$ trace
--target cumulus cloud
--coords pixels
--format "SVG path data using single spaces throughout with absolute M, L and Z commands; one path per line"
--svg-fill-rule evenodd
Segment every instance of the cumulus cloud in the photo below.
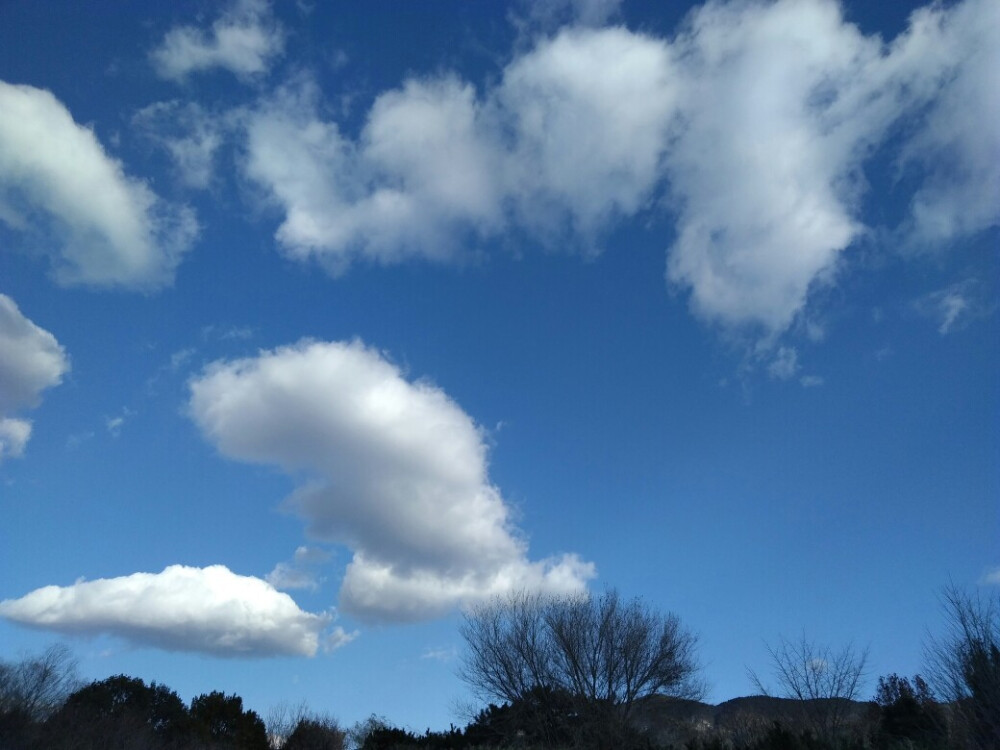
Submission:
M 365 619 L 413 620 L 440 615 L 453 607 L 516 588 L 561 592 L 581 591 L 595 570 L 573 554 L 534 562 L 527 559 L 527 545 L 512 523 L 510 510 L 487 476 L 487 451 L 480 428 L 442 390 L 424 381 L 410 382 L 381 354 L 357 341 L 350 343 L 305 342 L 260 354 L 255 358 L 216 363 L 191 382 L 190 413 L 206 437 L 226 456 L 246 461 L 277 465 L 293 475 L 307 477 L 285 504 L 305 521 L 307 533 L 316 540 L 347 545 L 354 552 L 340 591 L 340 607 Z
M 47 245 L 55 279 L 60 283 L 102 286 L 156 287 L 169 283 L 182 256 L 198 232 L 193 210 L 164 202 L 143 182 L 125 174 L 122 164 L 108 155 L 90 129 L 76 123 L 65 106 L 48 91 L 25 85 L 13 85 L 0 81 L 0 220 L 18 232 L 46 232 L 41 244 Z
M 360 136 L 354 141 L 322 115 L 321 97 L 314 82 L 302 79 L 281 89 L 248 117 L 245 171 L 286 214 L 276 238 L 292 257 L 316 259 L 334 273 L 341 273 L 358 257 L 386 265 L 414 257 L 438 261 L 461 260 L 466 240 L 493 236 L 515 224 L 527 226 L 542 237 L 565 235 L 561 227 L 569 222 L 572 239 L 589 248 L 610 217 L 633 213 L 649 199 L 665 144 L 667 115 L 672 103 L 665 44 L 618 28 L 601 31 L 569 29 L 508 66 L 501 87 L 485 97 L 453 76 L 413 80 L 376 98 Z
M 16 623 L 71 635 L 111 634 L 137 644 L 173 651 L 191 651 L 226 657 L 313 656 L 322 645 L 341 645 L 349 637 L 339 628 L 329 635 L 322 634 L 332 620 L 331 614 L 312 614 L 299 609 L 292 599 L 261 579 L 238 575 L 221 565 L 199 568 L 173 564 L 160 573 L 137 573 L 123 577 L 77 582 L 67 587 L 45 586 L 20 598 L 0 601 L 0 616 Z
M 567 215 L 575 232 L 589 247 L 611 219 L 634 214 L 648 202 L 661 174 L 669 127 L 676 110 L 678 88 L 667 43 L 617 27 L 598 30 L 569 28 L 511 62 L 496 95 L 501 118 L 510 121 L 515 138 L 509 154 L 509 190 L 522 223 L 537 230 Z
M 1000 48 L 996 3 L 974 0 L 917 11 L 907 31 L 888 43 L 847 23 L 837 0 L 710 2 L 693 10 L 674 39 L 658 38 L 619 27 L 594 28 L 615 11 L 615 2 L 560 2 L 540 9 L 573 22 L 516 52 L 495 83 L 479 90 L 451 74 L 414 78 L 376 98 L 361 132 L 353 138 L 327 114 L 315 83 L 296 81 L 262 102 L 247 118 L 245 172 L 284 213 L 276 239 L 293 258 L 317 260 L 336 274 L 358 260 L 387 264 L 414 258 L 460 262 L 477 242 L 518 231 L 540 244 L 594 253 L 617 220 L 667 205 L 676 217 L 675 235 L 667 249 L 667 280 L 689 295 L 691 308 L 702 319 L 729 327 L 752 328 L 772 342 L 800 316 L 815 289 L 835 282 L 845 249 L 871 232 L 862 219 L 867 190 L 864 166 L 898 131 L 905 134 L 899 165 L 917 176 L 907 233 L 925 244 L 940 244 L 997 224 L 1000 177 L 997 130 L 980 126 L 995 119 L 999 93 L 991 84 Z
M 374 105 L 359 144 L 343 138 L 336 124 L 321 118 L 318 87 L 307 79 L 283 88 L 248 119 L 246 171 L 286 213 L 276 235 L 279 242 L 294 258 L 317 260 L 333 273 L 342 273 L 357 256 L 387 265 L 413 256 L 437 261 L 456 259 L 460 251 L 459 238 L 498 225 L 500 213 L 496 175 L 500 167 L 481 130 L 473 89 L 453 79 L 409 83 L 401 90 L 382 94 Z
M 31 421 L 7 416 L 17 411 L 37 406 L 43 391 L 60 383 L 63 375 L 69 370 L 69 360 L 63 348 L 52 334 L 38 326 L 24 316 L 11 298 L 0 292 L 0 459 L 21 456 L 31 433 Z
M 982 124 L 1000 122 L 1000 88 L 997 84 L 997 72 L 1000 68 L 1000 6 L 988 0 L 968 0 L 948 10 L 938 4 L 915 12 L 908 38 L 908 57 L 913 60 L 912 68 L 931 89 L 929 113 L 903 149 L 902 160 L 905 167 L 925 172 L 925 180 L 912 199 L 910 220 L 906 228 L 911 242 L 922 247 L 938 247 L 1000 224 L 1000 129 Z
M 274 20 L 267 0 L 237 0 L 213 23 L 210 32 L 190 25 L 169 30 L 160 46 L 151 52 L 150 58 L 158 74 L 163 78 L 181 81 L 191 74 L 219 67 L 226 69 L 240 77 L 247 77 L 266 72 L 271 61 L 283 52 L 285 36 L 282 26 Z

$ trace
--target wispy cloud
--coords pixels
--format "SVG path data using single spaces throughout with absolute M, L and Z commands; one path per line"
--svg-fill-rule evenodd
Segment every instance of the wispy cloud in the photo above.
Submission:
M 996 585 L 1000 586 L 1000 566 L 992 569 L 985 573 L 981 580 L 984 585 Z
M 322 581 L 319 577 L 318 568 L 331 558 L 331 553 L 320 548 L 301 546 L 295 551 L 292 561 L 288 562 L 279 562 L 269 574 L 264 579 L 278 590 L 306 589 L 317 590 Z
M 915 306 L 918 312 L 936 321 L 938 326 L 938 332 L 943 336 L 963 328 L 972 321 L 992 313 L 995 308 L 995 302 L 986 299 L 982 284 L 974 279 L 967 279 L 923 296 L 916 301 Z

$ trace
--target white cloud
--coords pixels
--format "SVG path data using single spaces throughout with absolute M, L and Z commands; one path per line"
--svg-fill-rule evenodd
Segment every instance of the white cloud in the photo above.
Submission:
M 78 582 L 68 587 L 46 586 L 19 598 L 0 602 L 0 616 L 23 625 L 73 635 L 113 634 L 134 643 L 173 651 L 190 651 L 228 657 L 258 657 L 284 655 L 314 656 L 320 646 L 324 629 L 331 623 L 332 615 L 303 612 L 291 598 L 260 579 L 238 575 L 220 565 L 201 568 L 174 565 L 157 574 L 137 573 L 122 577 Z M 340 629 L 329 636 L 344 643 Z
M 190 188 L 205 189 L 209 187 L 213 179 L 216 153 L 222 143 L 225 124 L 218 119 L 214 118 L 195 102 L 182 103 L 176 100 L 154 103 L 138 111 L 132 118 L 133 124 L 150 139 L 168 152 L 181 182 Z
M 495 236 L 516 223 L 527 227 L 542 238 L 566 239 L 563 225 L 569 222 L 569 239 L 589 248 L 612 217 L 634 213 L 649 201 L 666 141 L 667 116 L 673 104 L 666 44 L 622 29 L 572 30 L 542 44 L 507 67 L 501 87 L 480 98 L 473 87 L 451 76 L 408 81 L 399 89 L 384 93 L 375 100 L 359 138 L 346 138 L 335 123 L 323 118 L 319 90 L 311 80 L 300 80 L 279 90 L 248 117 L 245 171 L 285 213 L 276 238 L 292 257 L 317 260 L 333 273 L 343 273 L 355 258 L 386 264 L 416 257 L 437 261 L 460 261 L 476 238 Z
M 818 387 L 824 385 L 825 380 L 822 376 L 812 375 L 805 375 L 800 378 L 800 383 L 802 387 L 807 388 Z
M 279 590 L 304 589 L 317 590 L 321 581 L 318 576 L 317 568 L 330 559 L 331 554 L 325 550 L 318 548 L 301 546 L 296 549 L 292 562 L 279 562 L 271 572 L 265 577 L 266 581 Z
M 899 156 L 903 166 L 919 174 L 908 233 L 937 245 L 997 224 L 1000 164 L 997 129 L 980 126 L 996 119 L 998 87 L 989 86 L 1000 49 L 996 3 L 977 0 L 916 12 L 909 29 L 888 44 L 848 23 L 837 0 L 708 2 L 693 11 L 674 39 L 663 39 L 617 27 L 592 28 L 579 21 L 515 54 L 496 82 L 480 91 L 450 74 L 413 79 L 377 97 L 357 138 L 345 133 L 328 114 L 314 82 L 297 80 L 263 101 L 247 118 L 245 172 L 285 214 L 276 238 L 293 258 L 317 260 L 334 273 L 342 273 L 356 260 L 390 264 L 413 258 L 459 262 L 483 240 L 520 232 L 539 244 L 566 246 L 592 254 L 617 221 L 665 204 L 676 214 L 676 235 L 667 251 L 667 278 L 674 287 L 689 292 L 692 310 L 704 320 L 753 331 L 771 344 L 801 316 L 814 290 L 835 282 L 844 250 L 872 231 L 862 220 L 866 193 L 865 164 L 896 132 L 910 133 Z M 603 21 L 615 4 L 598 2 L 591 9 Z M 557 15 L 571 7 L 559 1 L 549 8 Z
M 768 373 L 771 378 L 775 379 L 786 380 L 791 378 L 798 372 L 799 368 L 797 352 L 795 348 L 782 346 L 778 349 L 768 367 Z
M 509 122 L 515 138 L 508 160 L 508 187 L 521 223 L 544 234 L 567 215 L 577 235 L 589 246 L 614 217 L 633 215 L 649 201 L 653 189 L 662 176 L 662 161 L 667 145 L 668 128 L 676 109 L 677 83 L 666 42 L 619 28 L 597 29 L 568 29 L 515 60 L 506 69 L 497 95 L 499 119 Z
M 525 3 L 526 7 L 528 25 L 547 29 L 556 28 L 569 24 L 595 27 L 604 25 L 620 14 L 621 0 L 533 0 Z M 519 23 L 515 17 L 514 22 Z
M 105 427 L 112 436 L 116 438 L 120 436 L 121 430 L 127 420 L 134 415 L 133 411 L 124 407 L 122 411 L 119 415 L 111 417 L 105 417 Z
M 865 37 L 843 21 L 839 5 L 831 0 L 780 1 L 773 3 L 709 3 L 695 11 L 674 47 L 684 84 L 682 108 L 684 123 L 666 161 L 678 215 L 678 239 L 669 250 L 668 275 L 672 282 L 690 288 L 692 308 L 703 317 L 728 324 L 757 324 L 767 333 L 784 331 L 805 304 L 811 285 L 831 280 L 838 256 L 864 229 L 856 215 L 862 157 L 892 118 L 868 90 L 883 54 L 879 40 Z
M 499 196 L 495 182 L 499 167 L 478 128 L 477 109 L 472 88 L 450 80 L 411 83 L 400 90 L 382 94 L 374 104 L 360 143 L 343 139 L 336 125 L 320 117 L 318 91 L 312 81 L 302 81 L 281 90 L 248 119 L 246 172 L 285 210 L 285 216 L 276 237 L 292 258 L 319 260 L 331 273 L 342 273 L 356 256 L 386 264 L 413 257 L 442 261 L 459 257 L 460 238 L 471 232 L 486 232 L 500 220 Z
M 32 424 L 29 420 L 0 417 L 0 463 L 6 458 L 14 458 L 22 456 L 26 445 L 30 437 L 32 429 Z
M 191 25 L 172 29 L 166 34 L 161 45 L 150 53 L 150 57 L 157 72 L 161 77 L 179 81 L 185 79 L 189 74 L 220 67 L 242 77 L 265 73 L 272 60 L 281 54 L 284 48 L 285 35 L 281 25 L 273 19 L 267 0 L 237 0 L 213 23 L 210 33 Z
M 38 215 L 45 217 L 43 242 L 52 261 L 54 278 L 60 283 L 102 286 L 156 287 L 169 283 L 182 256 L 198 232 L 192 209 L 168 204 L 156 196 L 145 183 L 126 175 L 120 162 L 108 156 L 91 130 L 76 123 L 67 109 L 50 92 L 25 85 L 11 85 L 0 81 L 0 207 L 0 219 L 16 231 L 40 231 Z
M 457 658 L 458 652 L 454 646 L 447 648 L 428 648 L 420 656 L 420 660 L 431 660 L 445 662 L 450 662 Z
M 487 475 L 487 451 L 480 428 L 443 391 L 424 381 L 410 382 L 384 356 L 360 343 L 304 342 L 247 359 L 215 363 L 191 383 L 190 413 L 206 437 L 226 456 L 246 461 L 278 465 L 291 474 L 309 477 L 286 501 L 287 506 L 304 519 L 311 538 L 346 545 L 355 551 L 341 588 L 340 607 L 366 619 L 411 620 L 437 616 L 458 605 L 519 587 L 562 592 L 582 590 L 594 567 L 572 555 L 535 562 L 527 560 L 527 545 L 512 524 L 509 509 Z
M 1000 122 L 1000 86 L 996 77 L 1000 66 L 1000 5 L 990 0 L 967 0 L 950 9 L 936 4 L 915 13 L 909 41 L 913 72 L 930 91 L 923 96 L 933 102 L 924 122 L 905 146 L 901 159 L 905 166 L 926 171 L 925 182 L 913 197 L 909 224 L 910 240 L 920 246 L 939 247 L 961 238 L 1000 224 L 1000 128 L 983 125 Z
M 937 321 L 938 331 L 942 336 L 963 328 L 973 320 L 989 314 L 995 309 L 996 305 L 994 301 L 985 298 L 986 294 L 981 284 L 974 279 L 966 279 L 925 295 L 914 302 L 916 310 L 923 315 Z
M 38 405 L 42 391 L 60 383 L 63 375 L 69 370 L 69 362 L 64 350 L 52 334 L 41 328 L 25 317 L 10 297 L 0 293 L 0 459 L 21 456 L 31 433 L 31 421 L 9 417 L 11 413 Z

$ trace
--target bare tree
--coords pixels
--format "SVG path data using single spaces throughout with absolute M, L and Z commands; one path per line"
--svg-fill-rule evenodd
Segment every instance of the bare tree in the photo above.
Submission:
M 799 701 L 803 718 L 818 735 L 830 739 L 843 732 L 849 723 L 853 712 L 852 702 L 860 697 L 866 674 L 868 649 L 858 650 L 850 644 L 839 651 L 810 641 L 803 635 L 798 640 L 780 639 L 777 645 L 767 645 L 775 681 L 781 696 Z M 761 694 L 771 696 L 772 692 L 752 669 L 748 671 L 752 683 Z
M 79 685 L 76 669 L 76 661 L 71 652 L 65 645 L 57 644 L 50 647 L 39 655 L 26 657 L 17 662 L 0 661 L 0 713 L 20 712 L 32 721 L 40 722 L 56 711 Z
M 928 674 L 939 697 L 951 703 L 957 722 L 954 728 L 961 742 L 972 748 L 995 748 L 1000 734 L 1000 594 L 972 596 L 951 585 L 941 596 L 948 629 L 941 635 L 930 640 L 925 654 L 928 665 Z
M 569 696 L 590 710 L 602 707 L 625 723 L 637 701 L 652 694 L 699 697 L 703 688 L 693 680 L 699 668 L 695 657 L 696 637 L 682 628 L 676 615 L 657 613 L 639 599 L 624 602 L 613 589 L 600 596 L 550 598 L 521 592 L 480 606 L 467 613 L 461 631 L 468 648 L 459 675 L 482 697 L 512 704 L 537 700 L 539 696 Z
M 626 720 L 636 700 L 647 695 L 664 694 L 696 698 L 702 690 L 691 680 L 697 668 L 695 657 L 696 637 L 681 628 L 679 620 L 674 614 L 658 614 L 638 598 L 624 603 L 616 591 L 611 590 L 598 597 L 563 600 L 547 608 L 545 625 L 553 646 L 553 661 L 561 686 L 588 701 L 620 706 Z
M 482 697 L 512 703 L 523 698 L 534 688 L 540 686 L 552 687 L 555 683 L 552 643 L 546 628 L 547 611 L 552 602 L 541 595 L 517 592 L 503 599 L 499 598 L 475 608 L 466 614 L 460 631 L 468 648 L 458 675 Z

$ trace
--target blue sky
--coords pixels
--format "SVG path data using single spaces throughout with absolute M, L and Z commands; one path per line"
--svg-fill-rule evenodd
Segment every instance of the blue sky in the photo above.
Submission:
M 167 684 L 187 698 L 214 689 L 237 693 L 262 714 L 281 701 L 305 701 L 350 723 L 374 712 L 415 730 L 461 722 L 470 697 L 454 673 L 463 648 L 457 630 L 462 608 L 518 588 L 564 595 L 611 586 L 676 614 L 696 633 L 712 702 L 751 693 L 746 668 L 766 673 L 766 642 L 803 633 L 824 644 L 869 646 L 871 675 L 920 671 L 922 642 L 940 623 L 938 593 L 950 582 L 972 590 L 1000 585 L 997 258 L 1000 217 L 1000 11 L 994 3 L 722 2 L 698 5 L 580 0 L 504 6 L 498 3 L 241 3 L 4 3 L 0 12 L 0 653 L 6 659 L 65 639 L 88 679 L 124 673 Z

